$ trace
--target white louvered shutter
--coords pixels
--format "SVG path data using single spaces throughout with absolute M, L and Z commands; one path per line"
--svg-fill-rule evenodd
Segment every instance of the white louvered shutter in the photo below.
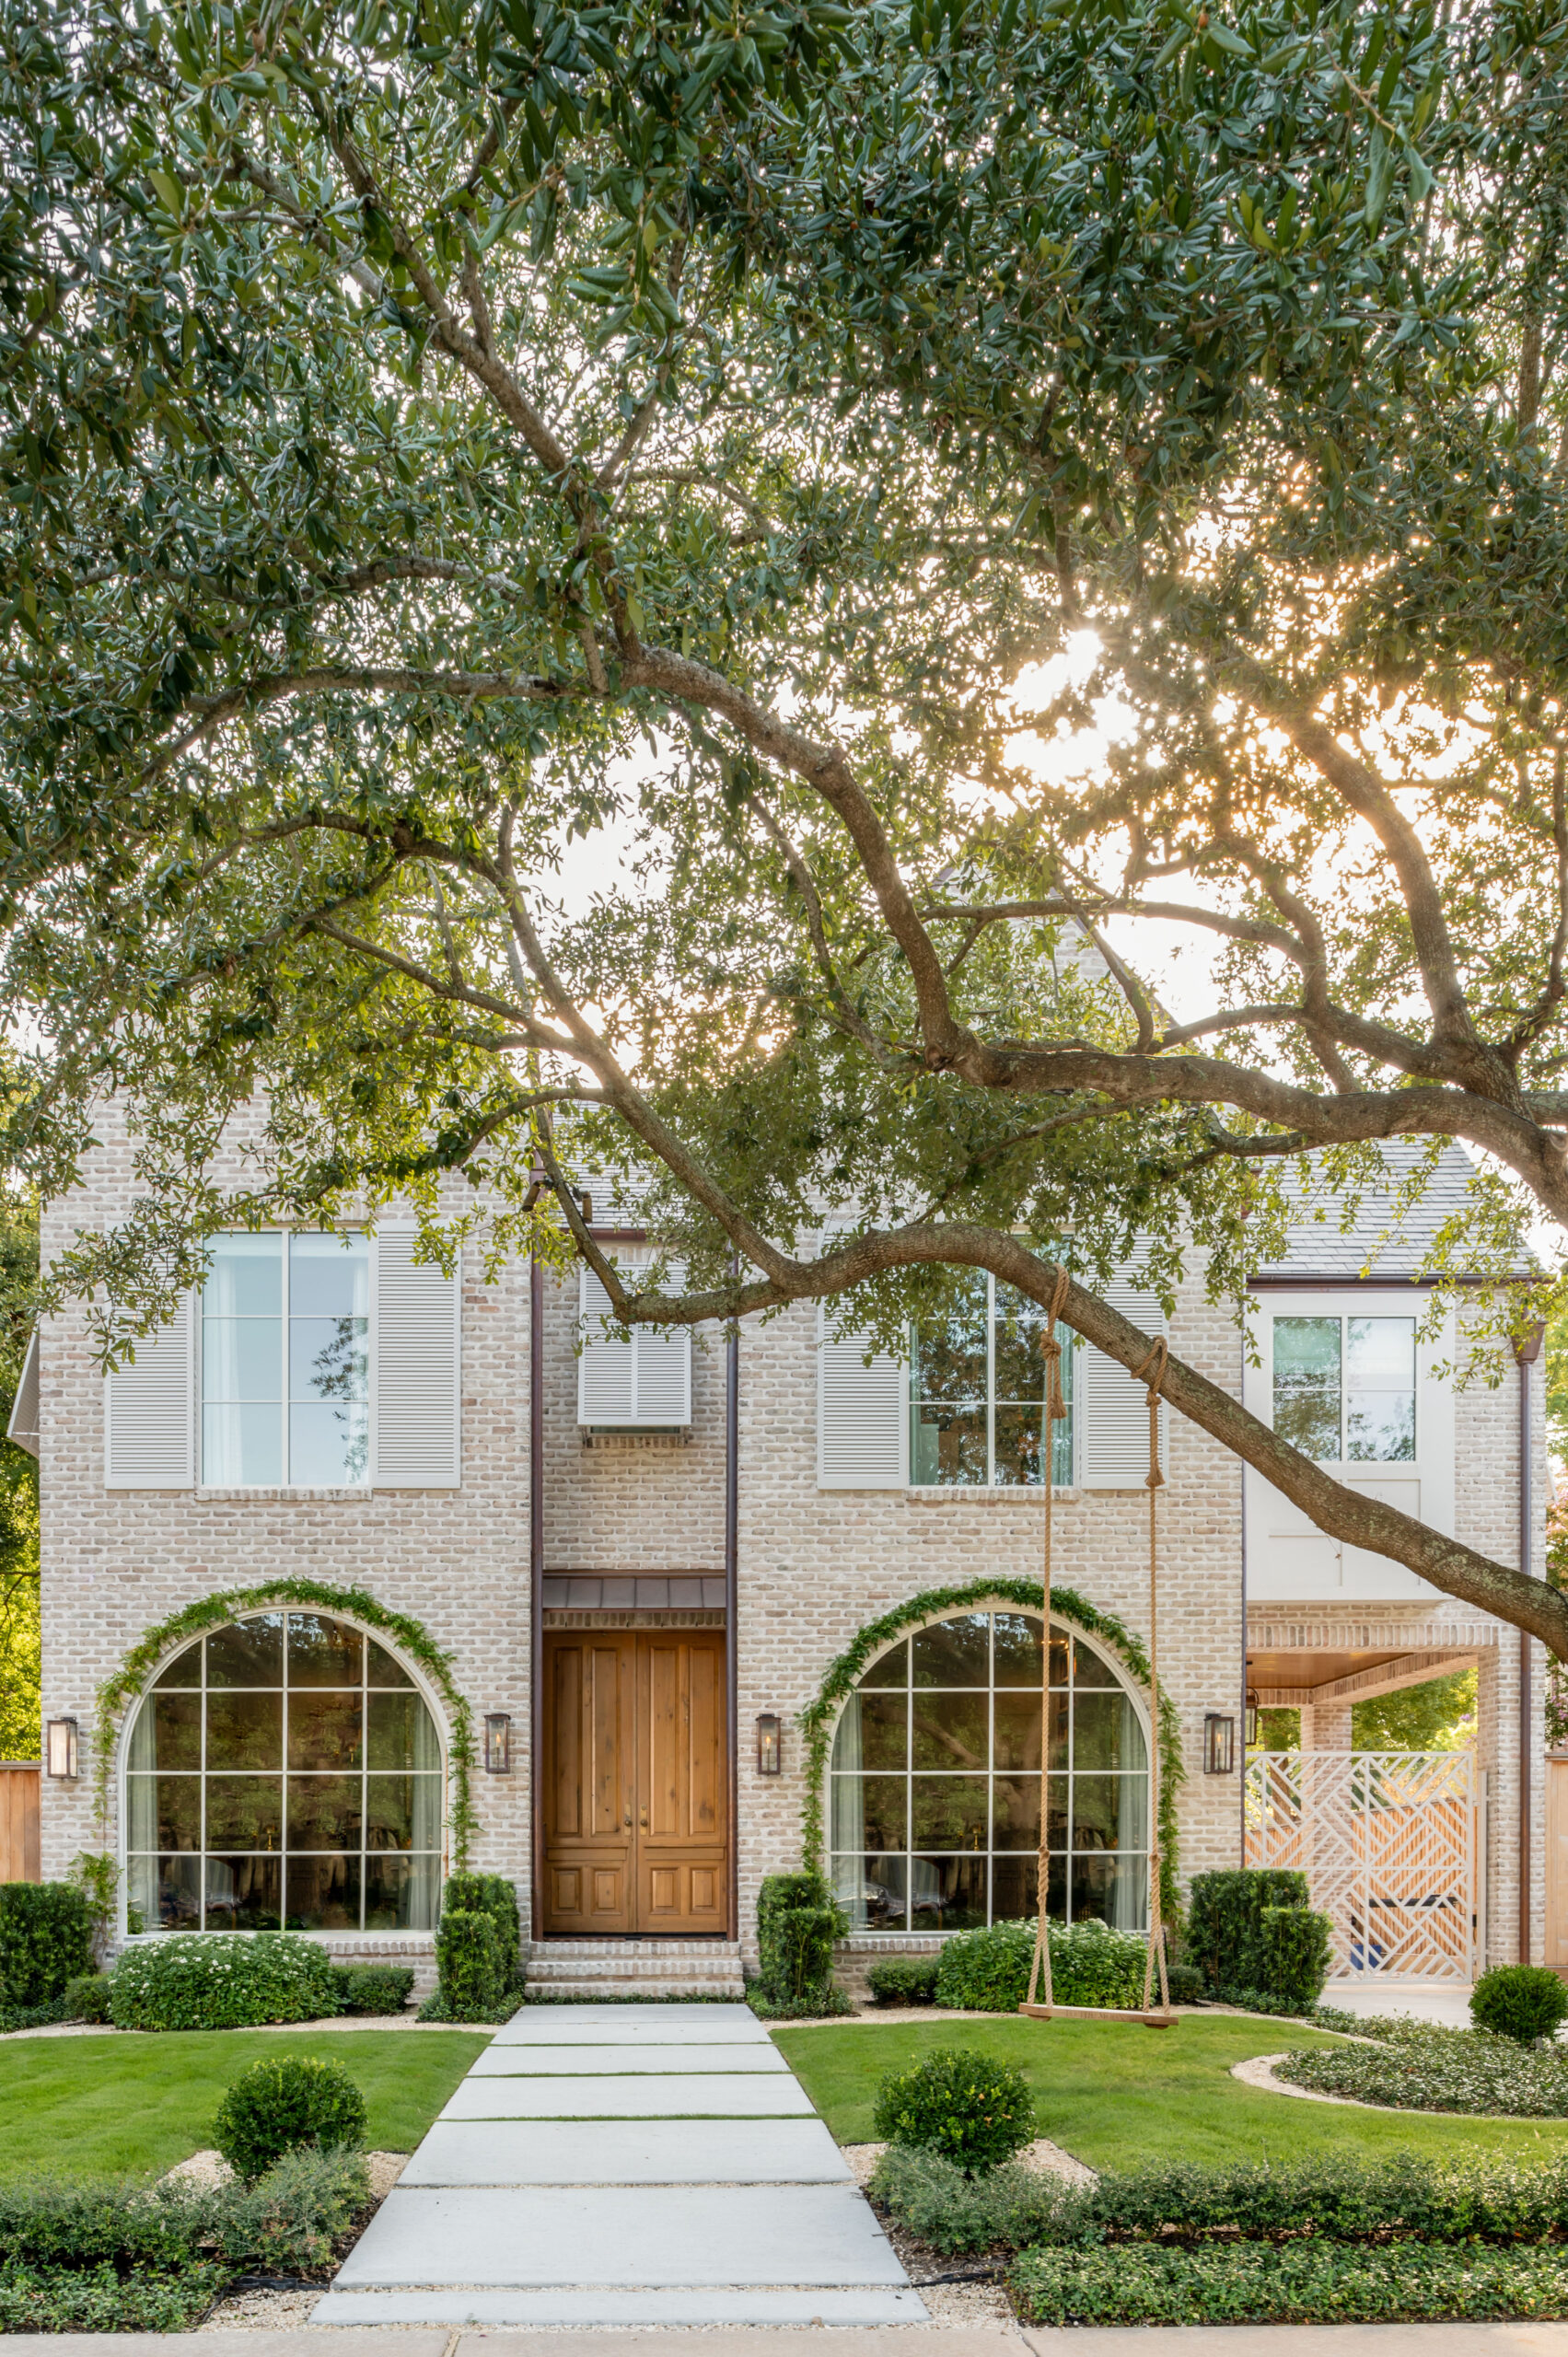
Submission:
M 374 1363 L 374 1457 L 372 1486 L 387 1488 L 455 1488 L 460 1485 L 460 1264 L 448 1277 L 437 1264 L 414 1260 L 417 1233 L 413 1227 L 382 1227 L 377 1236 L 377 1283 Z
M 691 1340 L 690 1328 L 634 1327 L 625 1338 L 607 1330 L 603 1321 L 613 1316 L 608 1292 L 590 1269 L 580 1271 L 580 1331 L 578 1421 L 583 1426 L 651 1426 L 679 1429 L 691 1420 Z M 668 1290 L 677 1290 L 684 1283 L 684 1270 L 672 1262 L 666 1280 Z M 619 1256 L 629 1275 L 643 1262 Z
M 182 1294 L 173 1319 L 160 1330 L 137 1341 L 134 1361 L 111 1372 L 105 1383 L 105 1487 L 130 1489 L 165 1489 L 194 1486 L 194 1316 L 191 1295 Z
M 1149 1470 L 1147 1389 L 1118 1364 L 1092 1347 L 1084 1346 L 1075 1371 L 1080 1407 L 1079 1481 L 1085 1489 L 1132 1489 L 1144 1486 Z M 1152 1339 L 1167 1335 L 1167 1322 L 1156 1296 L 1132 1284 L 1129 1275 L 1120 1275 L 1104 1288 L 1103 1299 Z M 1160 1464 L 1169 1472 L 1166 1411 L 1161 1408 Z M 1135 1252 L 1133 1266 L 1140 1266 L 1146 1258 L 1146 1247 Z
M 819 1487 L 865 1490 L 903 1488 L 908 1482 L 909 1370 L 903 1357 L 880 1351 L 865 1364 L 866 1335 L 862 1332 L 832 1333 L 825 1309 L 818 1309 Z

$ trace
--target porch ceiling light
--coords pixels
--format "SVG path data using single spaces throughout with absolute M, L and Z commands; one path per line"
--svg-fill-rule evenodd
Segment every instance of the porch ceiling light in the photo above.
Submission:
M 497 1774 L 510 1774 L 512 1767 L 511 1740 L 512 1720 L 510 1714 L 503 1713 L 491 1713 L 484 1716 L 484 1766 L 487 1772 Z
M 78 1721 L 73 1717 L 63 1717 L 48 1721 L 46 1731 L 46 1771 L 51 1778 L 65 1781 L 75 1781 L 78 1776 Z
M 1235 1761 L 1235 1720 L 1233 1716 L 1215 1713 L 1207 1713 L 1204 1719 L 1203 1753 L 1204 1772 L 1208 1774 L 1227 1775 L 1233 1771 Z
M 776 1775 L 782 1772 L 782 1723 L 777 1713 L 766 1713 L 757 1716 L 757 1771 L 761 1775 Z

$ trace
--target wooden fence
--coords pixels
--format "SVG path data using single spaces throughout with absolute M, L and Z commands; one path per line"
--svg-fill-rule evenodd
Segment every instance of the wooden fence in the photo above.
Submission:
M 36 1763 L 0 1762 L 0 1882 L 41 1880 L 40 1818 L 41 1767 Z

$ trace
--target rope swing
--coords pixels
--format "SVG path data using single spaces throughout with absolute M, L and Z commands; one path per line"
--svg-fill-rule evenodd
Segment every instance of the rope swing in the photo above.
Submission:
M 1165 1480 L 1159 1457 L 1159 1410 L 1168 1354 L 1165 1339 L 1157 1339 L 1131 1378 L 1146 1384 L 1149 1423 L 1149 1469 L 1147 1476 L 1149 1549 L 1150 1828 L 1148 1932 L 1142 2011 L 1059 2004 L 1053 1998 L 1048 1922 L 1049 1831 L 1048 1806 L 1051 1739 L 1051 1630 L 1055 1423 L 1069 1412 L 1060 1386 L 1062 1348 L 1056 1331 L 1068 1290 L 1067 1272 L 1059 1267 L 1041 1347 L 1045 1363 L 1043 1481 L 1045 1510 L 1043 1553 L 1044 1638 L 1041 1696 L 1041 1799 L 1038 1862 L 1038 1925 L 1028 1997 L 1018 2012 L 1045 2021 L 1062 2015 L 1141 2022 L 1150 2027 L 1168 2027 L 1177 2020 L 1170 2006 L 1161 1909 L 1160 1779 L 1157 1665 L 1157 1493 Z M 1153 2000 L 1157 1968 L 1158 2005 Z

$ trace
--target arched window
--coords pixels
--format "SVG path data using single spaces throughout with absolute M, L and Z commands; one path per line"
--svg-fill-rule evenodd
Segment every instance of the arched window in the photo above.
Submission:
M 832 1878 L 857 1928 L 895 1932 L 960 1929 L 1036 1914 L 1041 1777 L 1041 1618 L 1000 1610 L 943 1619 L 900 1640 L 869 1666 L 839 1722 L 832 1756 L 830 1820 Z M 1121 1928 L 1143 1928 L 1147 1910 L 1148 1751 L 1143 1715 L 1119 1670 L 1077 1633 L 1053 1622 L 1051 1651 L 1051 1757 L 1046 1802 L 1050 1857 L 1048 1909 L 1059 1920 L 1101 1919 Z
M 434 1721 L 412 1678 L 389 1651 L 352 1625 L 311 1612 L 273 1610 L 209 1633 L 177 1655 L 150 1686 L 133 1728 L 127 1759 L 126 1835 L 130 1929 L 423 1930 L 435 1924 L 440 1876 L 443 1815 L 442 1757 Z

